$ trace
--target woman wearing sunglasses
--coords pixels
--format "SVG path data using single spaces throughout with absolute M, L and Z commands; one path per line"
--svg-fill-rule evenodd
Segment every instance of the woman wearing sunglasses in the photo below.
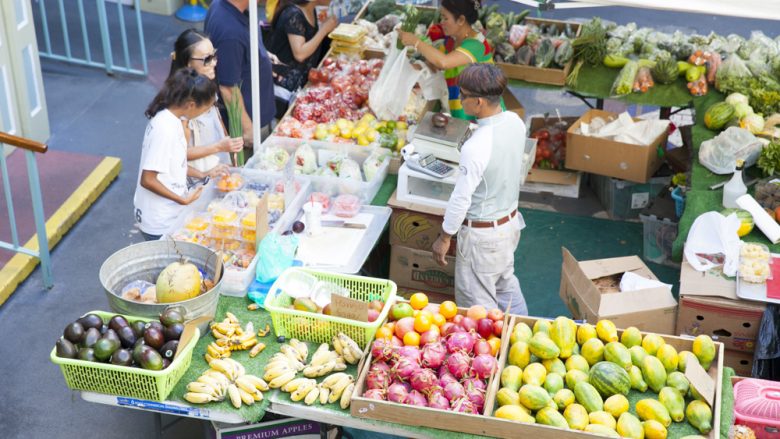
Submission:
M 202 115 L 186 122 L 185 126 L 189 147 L 187 153 L 187 158 L 190 166 L 203 174 L 190 179 L 191 185 L 205 179 L 227 171 L 227 166 L 230 162 L 229 154 L 241 151 L 243 147 L 243 138 L 229 138 L 216 105 Z M 174 45 L 174 51 L 171 55 L 170 79 L 176 72 L 184 68 L 190 68 L 212 81 L 215 81 L 217 60 L 217 52 L 206 35 L 194 29 L 188 29 L 179 35 Z

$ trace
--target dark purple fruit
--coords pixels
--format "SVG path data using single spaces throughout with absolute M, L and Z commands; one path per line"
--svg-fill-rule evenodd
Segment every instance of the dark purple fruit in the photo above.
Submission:
M 292 235 L 292 231 L 291 230 L 287 230 L 282 233 L 282 236 L 287 236 Z
M 302 233 L 305 229 L 305 225 L 303 222 L 299 221 L 295 221 L 292 226 L 292 228 L 293 232 L 298 234 Z
M 184 323 L 184 316 L 178 308 L 167 308 L 164 312 L 160 314 L 160 320 L 163 325 L 167 327 L 177 323 Z
M 64 338 L 60 338 L 56 344 L 56 355 L 61 358 L 68 358 L 72 359 L 77 357 L 78 351 L 74 344 L 68 340 Z
M 131 327 L 136 338 L 140 338 L 143 336 L 145 329 L 145 322 L 141 321 L 136 321 L 132 323 L 131 322 L 130 328 Z
M 170 365 L 172 361 L 166 358 L 163 358 L 162 363 L 162 368 L 165 369 L 170 366 Z
M 103 335 L 110 329 L 109 326 L 108 326 L 104 324 L 104 325 L 101 326 L 100 331 L 101 335 Z
M 117 349 L 112 355 L 110 359 L 110 363 L 116 365 L 127 366 L 131 366 L 133 362 L 132 355 L 131 351 L 126 349 Z
M 142 337 L 138 338 L 137 338 L 136 342 L 133 345 L 133 349 L 140 345 L 144 345 L 146 344 L 144 338 Z
M 172 361 L 175 354 L 177 350 L 179 344 L 179 340 L 173 340 L 166 342 L 160 350 L 160 352 L 164 358 Z
M 153 349 L 143 343 L 136 343 L 136 344 L 132 351 L 132 357 L 133 361 L 137 364 L 140 364 L 140 360 L 142 353 L 148 350 Z M 143 340 L 144 339 L 139 339 L 139 341 Z
M 130 326 L 126 326 L 121 328 L 118 332 L 118 338 L 123 348 L 131 348 L 136 342 L 137 338 L 133 330 Z
M 82 341 L 82 346 L 88 348 L 92 348 L 96 342 L 100 339 L 101 335 L 98 329 L 94 328 L 89 328 L 86 332 Z
M 179 340 L 184 329 L 184 325 L 181 323 L 176 323 L 167 327 L 163 330 L 163 334 L 166 341 Z
M 101 338 L 108 339 L 116 342 L 121 344 L 121 340 L 118 335 L 117 332 L 112 329 L 108 329 L 102 336 Z
M 78 353 L 78 358 L 85 361 L 96 362 L 97 360 L 95 356 L 94 351 L 92 348 L 81 348 Z
M 161 331 L 165 328 L 164 327 L 161 322 L 157 321 L 150 321 L 145 324 L 145 330 L 147 330 L 151 328 L 155 328 Z
M 90 313 L 78 319 L 77 322 L 81 324 L 86 331 L 90 328 L 101 329 L 104 323 L 101 317 L 95 314 Z
M 432 117 L 432 123 L 435 127 L 439 128 L 443 128 L 447 126 L 449 122 L 449 117 L 442 113 L 435 113 Z
M 129 326 L 129 324 L 125 317 L 120 315 L 115 315 L 110 319 L 109 323 L 109 327 L 115 331 L 118 332 L 121 327 Z
M 146 344 L 154 349 L 158 349 L 162 347 L 165 342 L 165 338 L 162 330 L 160 330 L 154 327 L 150 327 L 145 330 L 144 339 Z
M 83 339 L 85 335 L 85 329 L 82 324 L 77 322 L 68 324 L 63 332 L 63 337 L 72 343 L 76 344 L 80 343 Z
M 163 358 L 156 350 L 147 348 L 147 349 L 142 351 L 140 355 L 140 359 L 139 363 L 142 368 L 149 370 L 159 370 L 163 369 Z
M 120 346 L 120 341 L 106 338 L 102 338 L 96 342 L 93 348 L 94 354 L 98 361 L 104 362 L 109 360 L 112 355 Z

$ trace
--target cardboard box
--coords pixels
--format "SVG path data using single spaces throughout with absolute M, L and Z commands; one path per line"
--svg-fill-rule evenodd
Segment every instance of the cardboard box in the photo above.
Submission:
M 216 439 L 282 438 L 297 439 L 319 439 L 321 433 L 324 429 L 320 423 L 303 419 L 291 418 L 251 424 L 240 424 L 240 425 L 221 423 L 212 421 L 209 437 Z
M 390 219 L 390 236 L 389 241 L 392 246 L 403 246 L 409 248 L 431 252 L 433 243 L 437 238 L 440 231 L 444 213 L 443 209 L 397 200 L 395 191 L 388 201 L 388 206 L 392 208 L 393 212 Z M 455 256 L 457 237 L 453 235 L 448 255 Z
M 629 271 L 650 279 L 658 280 L 638 256 L 622 257 L 578 262 L 567 249 L 563 248 L 563 260 L 560 290 L 560 296 L 571 312 L 575 319 L 583 319 L 594 323 L 600 319 L 608 319 L 613 321 L 618 328 L 634 326 L 643 331 L 665 334 L 674 334 L 677 303 L 669 290 L 662 287 L 621 293 L 616 287 L 614 292 L 605 292 L 596 285 L 611 277 L 615 277 L 618 283 L 621 275 Z
M 583 123 L 589 123 L 596 117 L 606 118 L 618 116 L 617 114 L 601 110 L 590 109 L 581 118 L 570 127 L 567 133 L 567 149 L 565 165 L 568 169 L 579 170 L 596 174 L 618 178 L 640 183 L 646 183 L 660 167 L 663 162 L 663 157 L 658 154 L 659 145 L 665 145 L 668 133 L 664 131 L 649 145 L 638 145 L 625 143 L 579 134 L 579 126 Z
M 352 396 L 350 412 L 353 417 L 379 420 L 413 426 L 427 427 L 491 437 L 506 438 L 531 437 L 538 439 L 582 439 L 596 437 L 581 431 L 558 428 L 540 424 L 530 424 L 492 417 L 495 404 L 496 394 L 500 386 L 499 373 L 493 374 L 489 380 L 485 400 L 484 414 L 470 414 L 406 405 L 385 401 L 364 398 L 366 379 L 371 363 L 366 360 L 359 368 L 359 373 Z M 710 389 L 708 396 L 712 399 L 713 415 L 712 425 L 714 429 L 703 437 L 710 439 L 718 439 L 720 435 L 720 420 L 722 391 L 723 345 L 716 342 L 716 357 L 708 371 L 703 372 L 692 381 L 698 389 Z M 510 344 L 508 340 L 513 325 L 517 322 L 523 322 L 532 327 L 537 318 L 516 316 L 508 316 L 509 320 L 505 323 L 499 357 L 499 370 L 506 364 Z M 665 341 L 679 351 L 684 350 L 690 351 L 693 340 L 670 336 L 664 336 Z
M 504 73 L 509 79 L 517 79 L 537 83 L 563 86 L 572 66 L 573 62 L 572 60 L 565 65 L 563 69 L 557 68 L 538 68 L 534 66 L 513 64 L 511 63 L 495 63 Z M 527 18 L 523 21 L 529 23 L 549 25 L 553 24 L 560 29 L 564 29 L 567 25 L 571 26 L 577 36 L 580 31 L 580 24 L 573 22 L 536 18 Z
M 762 303 L 742 300 L 738 299 L 735 292 L 735 281 L 724 276 L 718 268 L 703 273 L 696 270 L 684 260 L 681 267 L 680 294 L 680 307 L 678 312 L 676 334 L 695 336 L 701 334 L 707 334 L 723 343 L 728 350 L 748 352 L 753 352 L 761 320 L 766 305 Z
M 724 366 L 730 367 L 735 370 L 736 375 L 744 377 L 751 377 L 752 373 L 754 354 L 746 352 L 731 350 L 725 350 L 724 357 Z
M 397 245 L 393 245 L 391 249 L 390 278 L 400 287 L 423 290 L 453 296 L 454 292 L 455 258 L 451 256 L 446 256 L 448 264 L 446 267 L 441 267 L 434 261 L 432 252 L 409 248 Z

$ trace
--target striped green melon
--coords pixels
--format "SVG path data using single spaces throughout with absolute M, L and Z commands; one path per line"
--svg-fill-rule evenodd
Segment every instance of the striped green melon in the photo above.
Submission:
M 590 368 L 589 375 L 589 382 L 600 394 L 606 398 L 615 394 L 621 394 L 626 395 L 630 392 L 631 384 L 630 377 L 624 368 L 614 363 L 606 361 L 601 361 Z

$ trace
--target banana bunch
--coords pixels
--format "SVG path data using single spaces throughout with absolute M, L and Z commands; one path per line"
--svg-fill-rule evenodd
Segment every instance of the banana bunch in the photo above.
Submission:
M 242 404 L 250 405 L 263 399 L 263 391 L 269 390 L 269 385 L 262 379 L 254 375 L 246 374 L 244 366 L 240 363 L 230 358 L 216 359 L 209 362 L 210 368 L 194 381 L 187 384 L 187 393 L 183 396 L 187 402 L 199 404 L 215 401 L 223 401 L 227 396 L 235 408 L 240 408 Z
M 332 343 L 336 352 L 343 357 L 346 362 L 353 365 L 359 362 L 363 355 L 363 351 L 357 343 L 349 337 L 343 333 L 339 333 L 338 335 L 333 337 Z
M 205 358 L 208 363 L 215 359 L 223 359 L 230 356 L 229 353 L 231 351 L 252 349 L 249 356 L 253 357 L 260 353 L 266 346 L 262 343 L 258 343 L 257 336 L 252 323 L 247 323 L 246 327 L 242 328 L 241 324 L 234 314 L 227 312 L 224 320 L 218 323 L 211 322 L 211 332 L 216 341 L 209 345 Z
M 348 408 L 350 404 L 352 395 L 354 388 L 354 379 L 351 375 L 344 373 L 336 373 L 329 376 L 322 381 L 319 386 L 320 390 L 320 403 L 323 404 L 323 393 L 327 393 L 327 402 L 330 403 L 340 402 L 340 407 L 344 409 Z
M 310 363 L 302 370 L 304 376 L 308 378 L 313 378 L 325 376 L 334 371 L 338 372 L 346 370 L 347 366 L 344 358 L 336 352 L 329 349 L 329 345 L 326 343 L 322 343 L 312 356 Z
M 280 352 L 273 355 L 264 368 L 264 379 L 269 382 L 270 388 L 280 388 L 294 379 L 298 372 L 305 368 L 305 362 L 308 356 L 308 345 L 295 339 L 291 339 L 288 344 L 283 344 L 280 348 Z

